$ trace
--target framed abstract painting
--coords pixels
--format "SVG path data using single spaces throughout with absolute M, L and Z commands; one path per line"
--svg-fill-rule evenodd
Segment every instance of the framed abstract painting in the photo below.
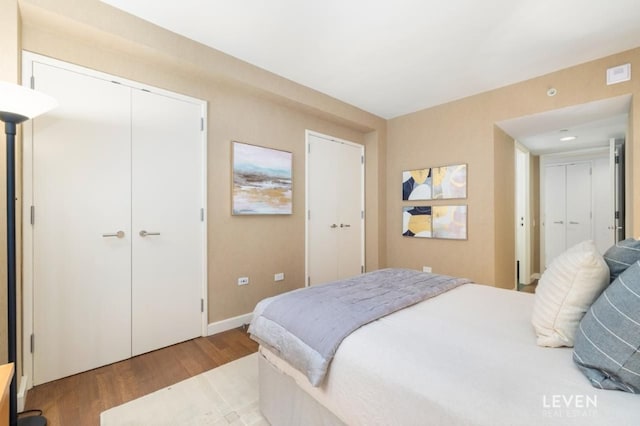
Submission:
M 403 225 L 402 235 L 408 237 L 450 239 L 463 240 L 467 239 L 467 205 L 457 205 L 455 206 L 421 206 L 403 207 L 403 217 L 402 221 Z
M 461 164 L 459 165 L 454 165 L 404 171 L 402 177 L 402 201 L 430 200 L 435 199 L 458 199 L 467 197 L 467 164 Z
M 450 199 L 467 198 L 467 165 L 465 164 L 457 165 L 432 168 L 432 199 Z
M 403 200 L 430 200 L 432 197 L 432 182 L 431 171 L 430 167 L 425 169 L 420 169 L 405 171 L 403 173 L 403 180 L 402 184 Z
M 292 214 L 292 153 L 285 151 L 232 141 L 232 215 L 285 215 Z

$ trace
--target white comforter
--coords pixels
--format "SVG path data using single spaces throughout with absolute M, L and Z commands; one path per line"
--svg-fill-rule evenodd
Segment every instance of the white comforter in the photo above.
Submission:
M 266 349 L 262 349 L 264 355 L 275 365 L 292 376 L 301 387 L 349 425 L 637 425 L 640 418 L 640 399 L 637 395 L 594 389 L 574 365 L 569 348 L 543 348 L 537 346 L 530 321 L 533 302 L 533 295 L 472 284 L 467 284 L 436 297 L 378 320 L 356 331 L 344 340 L 337 352 L 323 387 L 313 388 L 305 377 Z

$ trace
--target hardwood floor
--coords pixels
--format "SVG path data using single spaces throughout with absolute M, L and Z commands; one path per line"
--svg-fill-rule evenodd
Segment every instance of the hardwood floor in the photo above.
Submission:
M 534 280 L 531 284 L 527 285 L 518 285 L 518 290 L 522 292 L 535 293 L 538 284 L 538 280 Z
M 137 398 L 257 351 L 258 346 L 241 327 L 212 336 L 195 339 L 93 370 L 34 387 L 28 392 L 25 410 L 34 409 L 41 409 L 50 426 L 86 426 L 99 425 L 99 416 L 102 411 Z

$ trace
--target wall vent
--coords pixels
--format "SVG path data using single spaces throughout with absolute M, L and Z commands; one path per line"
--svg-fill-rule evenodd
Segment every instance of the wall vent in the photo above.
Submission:
M 606 77 L 607 85 L 610 85 L 631 80 L 631 63 L 626 63 L 628 64 L 621 65 L 607 69 Z

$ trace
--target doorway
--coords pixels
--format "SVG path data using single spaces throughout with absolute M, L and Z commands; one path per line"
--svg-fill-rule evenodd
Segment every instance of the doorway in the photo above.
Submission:
M 365 222 L 364 199 L 364 146 L 347 141 L 313 132 L 307 130 L 306 140 L 306 285 L 313 285 L 355 276 L 364 272 L 364 228 Z
M 598 179 L 595 185 L 603 185 L 611 189 L 615 188 L 615 201 L 594 201 L 601 211 L 594 210 L 593 227 L 601 227 L 601 222 L 607 221 L 601 234 L 615 234 L 614 241 L 623 239 L 625 222 L 624 211 L 624 142 L 629 124 L 630 94 L 504 121 L 496 123 L 522 147 L 530 153 L 529 170 L 530 185 L 526 186 L 531 192 L 529 197 L 532 215 L 530 221 L 531 227 L 530 242 L 531 252 L 525 258 L 530 260 L 530 278 L 534 282 L 545 269 L 545 243 L 543 199 L 544 185 L 542 157 L 548 156 L 571 155 L 584 156 L 599 150 L 603 156 L 594 163 L 607 174 L 606 179 Z M 522 235 L 520 218 L 524 216 L 516 216 L 514 249 L 520 258 L 523 249 L 518 237 Z M 523 267 L 516 264 L 514 268 L 514 282 L 525 282 Z M 516 171 L 514 176 L 516 188 L 522 188 L 522 184 L 518 183 L 519 167 L 518 148 L 516 148 Z M 514 210 L 518 214 L 521 199 L 516 192 Z M 609 173 L 618 179 L 609 179 Z M 598 232 L 593 231 L 593 236 L 597 236 Z

